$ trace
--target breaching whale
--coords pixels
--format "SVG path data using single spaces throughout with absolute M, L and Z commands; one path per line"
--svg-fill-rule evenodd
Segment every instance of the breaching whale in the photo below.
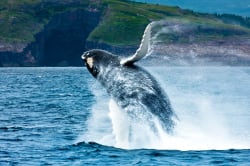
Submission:
M 82 57 L 89 71 L 106 89 L 108 93 L 111 97 L 117 104 L 121 108 L 134 118 L 136 118 L 139 113 L 148 112 L 149 114 L 158 118 L 162 126 L 167 132 L 171 132 L 174 126 L 173 118 L 174 114 L 169 100 L 166 94 L 159 84 L 151 74 L 144 69 L 138 66 L 133 63 L 143 58 L 148 52 L 150 48 L 151 26 L 152 28 L 153 23 L 150 23 L 146 28 L 144 32 L 140 46 L 137 50 L 135 54 L 131 56 L 126 58 L 122 58 L 111 53 L 103 50 L 97 49 L 90 50 L 83 53 Z M 152 120 L 153 117 L 147 116 L 148 121 Z

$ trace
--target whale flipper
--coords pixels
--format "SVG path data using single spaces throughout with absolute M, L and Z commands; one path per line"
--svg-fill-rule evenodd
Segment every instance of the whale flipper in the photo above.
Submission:
M 142 38 L 141 43 L 139 47 L 133 55 L 127 58 L 121 60 L 120 63 L 122 65 L 130 65 L 137 61 L 138 61 L 144 57 L 149 51 L 150 49 L 150 44 L 151 32 L 152 24 L 154 23 L 149 23 L 151 24 L 148 24 L 145 30 Z

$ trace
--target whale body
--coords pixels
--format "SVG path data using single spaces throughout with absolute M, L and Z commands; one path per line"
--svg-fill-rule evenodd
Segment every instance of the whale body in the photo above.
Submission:
M 146 120 L 152 121 L 153 116 L 157 118 L 160 122 L 162 127 L 168 132 L 171 132 L 174 126 L 173 118 L 174 114 L 169 100 L 166 94 L 159 84 L 151 74 L 144 69 L 138 66 L 134 65 L 134 63 L 144 57 L 148 51 L 149 43 L 150 30 L 152 24 L 149 24 L 146 29 L 143 36 L 142 43 L 136 53 L 130 57 L 123 59 L 109 52 L 99 49 L 95 49 L 85 52 L 82 57 L 89 71 L 101 84 L 107 90 L 108 94 L 112 97 L 119 107 L 123 109 L 130 116 L 136 119 L 137 118 L 145 113 Z

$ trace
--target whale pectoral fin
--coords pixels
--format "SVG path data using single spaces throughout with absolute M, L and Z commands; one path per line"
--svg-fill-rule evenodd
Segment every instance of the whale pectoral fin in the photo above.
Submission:
M 129 57 L 121 60 L 120 63 L 122 65 L 130 65 L 137 61 L 138 61 L 144 57 L 145 56 L 146 56 L 150 49 L 150 45 L 151 31 L 152 26 L 153 22 L 149 24 L 148 24 L 145 30 L 142 38 L 141 43 L 139 47 L 136 51 L 136 53 Z

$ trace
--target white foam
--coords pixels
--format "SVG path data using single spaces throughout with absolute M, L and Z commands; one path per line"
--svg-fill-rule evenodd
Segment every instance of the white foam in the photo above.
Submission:
M 247 118 L 243 119 L 244 115 L 239 121 L 229 113 L 232 112 L 240 114 L 242 113 L 229 109 L 235 109 L 230 102 L 224 103 L 210 94 L 198 93 L 193 92 L 193 89 L 189 90 L 194 93 L 186 93 L 175 87 L 176 85 L 168 86 L 169 95 L 175 112 L 178 116 L 178 120 L 175 127 L 173 134 L 169 135 L 162 128 L 157 118 L 153 118 L 154 130 L 146 120 L 131 119 L 124 110 L 120 109 L 114 101 L 107 98 L 107 94 L 100 94 L 95 97 L 97 102 L 92 109 L 92 115 L 88 123 L 88 131 L 77 141 L 93 141 L 101 144 L 118 147 L 118 148 L 133 149 L 143 148 L 154 149 L 167 149 L 186 150 L 233 149 L 250 149 L 250 144 L 249 135 L 247 122 Z M 202 79 L 202 76 L 195 75 L 195 77 Z M 224 108 L 228 110 L 219 110 Z M 189 87 L 182 87 L 185 89 Z M 145 117 L 144 115 L 140 117 Z
M 151 128 L 149 123 L 145 122 L 131 120 L 129 116 L 120 109 L 112 99 L 110 102 L 110 111 L 109 115 L 112 121 L 113 135 L 115 139 L 113 145 L 120 148 L 131 149 L 145 148 L 154 149 L 167 149 L 190 150 L 196 150 L 219 149 L 232 149 L 230 148 L 244 149 L 245 147 L 244 142 L 235 142 L 230 135 L 227 128 L 224 123 L 223 118 L 216 114 L 215 116 L 211 110 L 211 103 L 204 99 L 200 99 L 202 100 L 198 101 L 201 108 L 197 109 L 201 111 L 192 117 L 188 116 L 180 116 L 180 121 L 178 121 L 173 135 L 168 135 L 162 128 L 159 123 L 157 119 L 154 119 L 154 123 L 155 123 L 157 127 L 156 131 Z

